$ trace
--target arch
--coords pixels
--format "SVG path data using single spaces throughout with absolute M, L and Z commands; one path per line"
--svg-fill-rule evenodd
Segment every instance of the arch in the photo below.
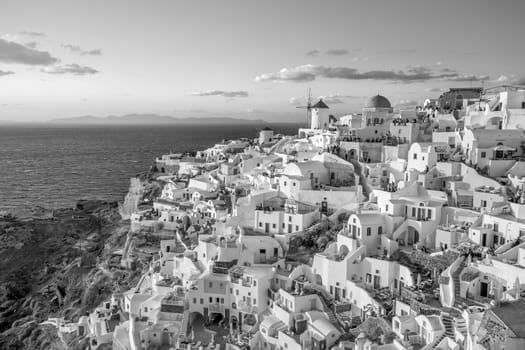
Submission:
M 339 248 L 338 253 L 340 256 L 346 256 L 349 252 L 350 251 L 348 247 L 346 245 L 342 244 Z
M 314 274 L 313 276 L 313 280 L 315 284 L 320 285 L 322 285 L 322 278 L 320 274 Z
M 455 108 L 458 109 L 462 109 L 463 105 L 463 100 L 464 98 L 462 94 L 459 94 L 455 96 Z
M 419 243 L 420 239 L 420 235 L 418 230 L 411 226 L 409 226 L 407 230 L 407 239 L 406 241 L 408 245 L 416 244 Z
M 236 330 L 238 326 L 238 320 L 237 316 L 233 315 L 230 318 L 231 328 L 232 330 Z
M 210 324 L 217 324 L 215 325 L 221 324 L 221 322 L 225 319 L 224 315 L 220 312 L 210 312 L 209 316 Z
M 170 333 L 168 329 L 166 328 L 164 328 L 161 335 L 161 345 L 172 345 L 172 343 L 171 338 L 172 338 Z

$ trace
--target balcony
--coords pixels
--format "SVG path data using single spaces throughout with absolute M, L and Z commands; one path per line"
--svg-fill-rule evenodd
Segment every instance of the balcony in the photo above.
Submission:
M 222 304 L 214 303 L 210 303 L 209 305 L 208 303 L 208 308 L 209 312 L 222 313 L 224 313 L 224 305 Z
M 248 303 L 244 301 L 240 301 L 237 306 L 237 309 L 244 313 L 253 314 L 257 314 L 258 311 L 256 306 L 254 306 L 250 303 Z

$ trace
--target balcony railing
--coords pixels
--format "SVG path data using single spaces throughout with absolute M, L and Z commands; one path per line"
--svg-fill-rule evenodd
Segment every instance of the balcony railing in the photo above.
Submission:
M 257 308 L 250 303 L 248 303 L 244 301 L 240 301 L 237 306 L 238 309 L 243 312 L 246 313 L 254 314 L 257 313 Z
M 208 308 L 209 312 L 218 312 L 223 313 L 224 311 L 224 305 L 216 303 L 211 303 L 213 304 L 208 304 Z

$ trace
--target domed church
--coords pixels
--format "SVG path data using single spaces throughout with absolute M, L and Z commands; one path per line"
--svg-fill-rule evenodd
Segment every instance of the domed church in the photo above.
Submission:
M 387 130 L 393 115 L 393 109 L 390 102 L 387 98 L 383 96 L 378 94 L 370 98 L 363 109 L 362 127 L 364 128 L 372 126 L 378 126 L 385 125 Z

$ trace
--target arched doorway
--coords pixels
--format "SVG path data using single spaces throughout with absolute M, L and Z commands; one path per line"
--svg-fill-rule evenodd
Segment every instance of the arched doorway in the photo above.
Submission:
M 224 315 L 221 313 L 215 312 L 211 312 L 209 315 L 210 325 L 219 325 L 224 319 Z
M 463 107 L 463 95 L 459 94 L 455 96 L 455 109 L 462 109 Z
M 420 235 L 418 231 L 414 228 L 412 227 L 408 227 L 407 234 L 407 244 L 410 245 L 417 244 L 420 240 Z
M 345 255 L 348 254 L 349 250 L 347 246 L 343 244 L 339 248 L 338 255 L 341 257 L 347 256 Z
M 231 328 L 232 330 L 236 330 L 238 326 L 238 318 L 235 316 L 231 316 Z
M 164 328 L 162 332 L 161 339 L 161 345 L 171 345 L 171 337 L 169 332 L 167 328 Z

